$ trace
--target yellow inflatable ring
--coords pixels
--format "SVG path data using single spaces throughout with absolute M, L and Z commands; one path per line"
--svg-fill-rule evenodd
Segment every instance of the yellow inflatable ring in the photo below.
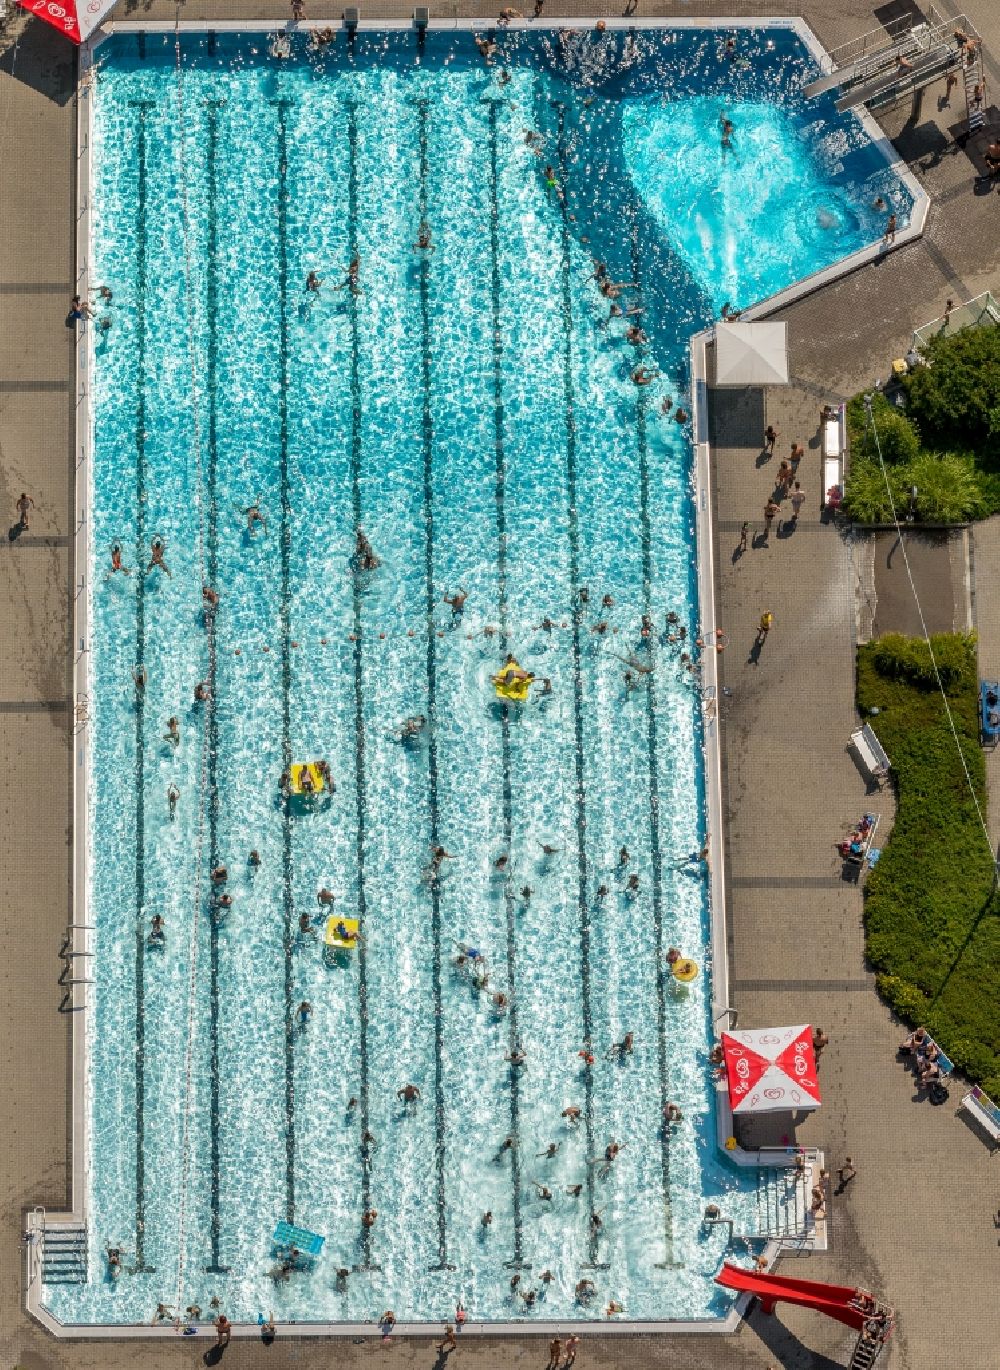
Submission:
M 671 967 L 672 973 L 677 980 L 685 983 L 693 981 L 697 976 L 699 972 L 698 966 L 694 961 L 689 958 L 680 958 Z

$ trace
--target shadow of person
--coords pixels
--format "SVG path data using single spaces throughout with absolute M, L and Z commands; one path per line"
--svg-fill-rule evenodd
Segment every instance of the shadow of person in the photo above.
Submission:
M 758 550 L 769 545 L 769 535 L 766 530 L 760 533 L 755 533 L 752 539 L 751 545 L 754 550 Z
M 8 538 L 10 543 L 14 543 L 25 531 L 25 524 L 19 521 L 8 530 Z
M 772 459 L 772 454 L 764 447 L 759 453 L 755 461 L 755 466 L 758 470 L 768 463 Z
M 758 634 L 754 642 L 747 659 L 747 664 L 756 666 L 759 665 L 760 656 L 765 639 L 763 635 Z
M 216 1366 L 221 1362 L 225 1348 L 223 1345 L 217 1344 L 206 1351 L 203 1357 L 204 1364 L 207 1366 Z

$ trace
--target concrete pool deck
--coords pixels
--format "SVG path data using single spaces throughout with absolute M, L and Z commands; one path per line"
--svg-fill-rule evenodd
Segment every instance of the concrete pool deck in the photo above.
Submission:
M 860 1168 L 850 1193 L 833 1203 L 830 1253 L 785 1265 L 785 1272 L 870 1285 L 899 1308 L 902 1323 L 887 1364 L 915 1369 L 960 1358 L 972 1370 L 995 1365 L 1000 1321 L 985 1292 L 998 1260 L 986 1147 L 952 1113 L 913 1104 L 908 1079 L 893 1058 L 897 1033 L 863 971 L 859 891 L 834 879 L 831 844 L 865 798 L 863 786 L 843 747 L 852 722 L 855 565 L 850 544 L 816 518 L 819 470 L 812 447 L 802 469 L 813 512 L 790 537 L 731 561 L 741 519 L 759 520 L 769 472 L 755 465 L 765 412 L 787 438 L 812 439 L 819 404 L 857 389 L 904 349 L 914 325 L 938 314 L 946 294 L 965 299 L 995 281 L 998 264 L 997 199 L 972 193 L 972 164 L 949 141 L 935 114 L 907 128 L 902 111 L 884 122 L 935 199 L 924 239 L 787 309 L 795 385 L 785 392 L 725 399 L 714 410 L 719 614 L 732 643 L 722 666 L 732 696 L 722 714 L 728 790 L 728 862 L 732 999 L 747 1025 L 775 1018 L 820 1021 L 833 1038 L 822 1068 L 827 1105 L 801 1132 L 804 1142 L 823 1141 L 836 1165 L 849 1150 Z M 23 488 L 37 500 L 29 533 L 3 547 L 0 587 L 9 643 L 0 668 L 0 742 L 7 764 L 1 872 L 6 900 L 3 1021 L 8 1106 L 3 1121 L 0 1295 L 0 1364 L 6 1367 L 125 1366 L 133 1348 L 54 1342 L 26 1318 L 16 1248 L 26 1206 L 68 1204 L 68 1018 L 59 1014 L 59 948 L 70 913 L 71 547 L 76 521 L 72 497 L 72 334 L 62 327 L 74 273 L 72 58 L 58 36 L 32 23 L 18 54 L 15 79 L 0 77 L 0 294 L 6 326 L 0 333 L 0 491 L 9 511 Z M 730 1340 L 585 1337 L 579 1363 L 666 1362 L 678 1366 L 842 1365 L 852 1334 L 790 1309 L 773 1319 L 759 1317 Z M 324 1363 L 331 1354 L 431 1363 L 429 1341 L 381 1348 L 374 1331 L 363 1346 L 328 1348 L 281 1337 L 273 1348 L 234 1342 L 225 1359 L 239 1365 Z M 853 3 L 781 5 L 806 16 L 829 47 L 873 25 L 869 9 Z M 458 1354 L 513 1362 L 545 1355 L 537 1338 L 468 1344 Z M 142 1359 L 153 1366 L 202 1356 L 206 1343 L 145 1343 Z M 758 618 L 768 606 L 778 622 L 757 669 L 743 663 Z M 982 3 L 964 7 L 994 51 L 1000 48 L 1000 23 Z M 685 5 L 683 15 L 778 12 L 778 5 Z M 183 12 L 235 17 L 234 6 L 206 2 Z M 142 17 L 172 17 L 173 9 L 155 0 Z M 308 5 L 313 19 L 339 9 Z M 639 6 L 643 18 L 674 8 Z

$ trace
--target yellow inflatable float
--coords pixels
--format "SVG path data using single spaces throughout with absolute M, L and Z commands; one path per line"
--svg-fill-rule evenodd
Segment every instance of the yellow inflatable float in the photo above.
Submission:
M 340 950 L 350 950 L 356 947 L 360 935 L 359 930 L 359 920 L 335 915 L 331 915 L 327 920 L 324 937 L 324 943 L 328 947 Z
M 319 761 L 302 764 L 293 764 L 289 771 L 289 793 L 293 795 L 301 795 L 318 794 L 325 790 L 326 784 L 323 765 Z
M 530 687 L 536 677 L 524 670 L 511 655 L 500 671 L 491 677 L 497 697 L 516 702 L 523 702 L 528 698 Z

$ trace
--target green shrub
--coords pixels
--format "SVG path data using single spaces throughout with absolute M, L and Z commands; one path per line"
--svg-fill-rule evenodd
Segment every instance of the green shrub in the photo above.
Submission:
M 974 634 L 947 634 L 931 635 L 931 648 L 938 668 L 935 674 L 930 650 L 923 638 L 913 638 L 890 632 L 868 645 L 875 670 L 883 680 L 904 681 L 915 688 L 925 690 L 938 690 L 938 675 L 947 693 L 978 688 L 978 668 L 976 652 L 976 638 Z
M 892 521 L 892 501 L 896 503 L 897 508 L 906 508 L 906 484 L 900 475 L 899 468 L 887 467 L 885 474 L 877 462 L 863 458 L 852 459 L 847 477 L 844 495 L 844 509 L 854 521 L 862 523 L 884 523 Z M 892 500 L 886 485 L 887 478 L 892 491 Z
M 986 503 L 983 495 L 981 478 L 971 458 L 955 453 L 935 454 L 926 451 L 916 456 L 905 468 L 907 487 L 916 486 L 916 510 L 922 521 L 929 523 L 952 523 L 978 516 L 984 512 Z
M 994 472 L 980 471 L 979 475 L 980 489 L 983 505 L 982 517 L 988 517 L 1000 512 L 1000 474 Z
M 927 996 L 916 987 L 894 976 L 880 975 L 876 977 L 877 990 L 903 1020 L 921 1024 L 926 1019 L 929 1002 Z
M 893 507 L 901 522 L 910 511 L 910 487 L 917 488 L 916 511 L 921 521 L 928 524 L 950 524 L 984 516 L 1000 508 L 1000 477 L 978 472 L 971 457 L 955 453 L 936 454 L 923 452 L 909 460 L 882 468 L 877 461 L 864 456 L 853 459 L 847 476 L 844 509 L 856 523 L 890 523 L 893 519 Z
M 958 1067 L 1000 1098 L 1000 908 L 992 895 L 993 861 L 975 802 L 985 809 L 985 766 L 978 736 L 978 679 L 973 636 L 946 634 L 932 638 L 959 741 L 959 752 L 924 642 L 892 634 L 858 649 L 857 700 L 863 714 L 880 709 L 872 724 L 892 763 L 898 803 L 895 822 L 865 888 L 866 951 L 880 990 L 904 1022 L 925 1023 Z M 971 777 L 975 800 L 964 769 Z
M 921 451 L 919 434 L 907 417 L 887 401 L 881 393 L 872 394 L 872 423 L 868 420 L 863 395 L 855 396 L 847 407 L 852 459 L 863 458 L 877 463 L 879 450 L 884 461 L 890 466 L 910 461 Z
M 1000 409 L 1000 329 L 992 325 L 965 329 L 949 337 L 940 336 L 931 339 L 922 351 L 928 365 L 917 368 L 903 380 L 909 414 L 916 424 L 925 445 L 943 450 L 958 449 L 974 451 L 979 463 L 990 470 L 1000 468 L 1000 424 L 997 420 Z

